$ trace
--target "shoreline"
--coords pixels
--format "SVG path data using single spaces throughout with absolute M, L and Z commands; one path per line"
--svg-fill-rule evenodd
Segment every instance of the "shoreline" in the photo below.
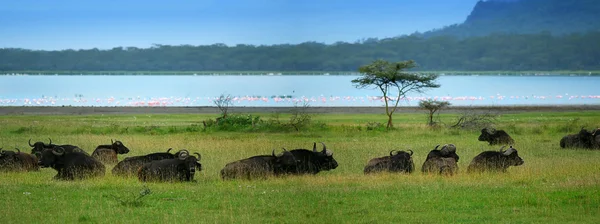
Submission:
M 124 114 L 216 114 L 220 113 L 217 107 L 210 106 L 188 107 L 67 107 L 25 106 L 5 106 L 0 108 L 0 116 L 13 115 L 96 115 L 111 114 L 115 115 Z M 596 111 L 600 110 L 600 105 L 587 105 L 525 105 L 503 106 L 451 106 L 441 111 L 443 113 L 458 113 L 466 111 L 483 112 L 510 113 L 531 112 L 535 111 L 548 112 L 571 112 Z M 328 114 L 385 114 L 385 107 L 306 107 L 307 113 Z M 288 113 L 296 109 L 302 109 L 304 108 L 286 107 L 230 107 L 228 113 Z M 418 107 L 398 107 L 397 113 L 422 113 L 426 111 Z

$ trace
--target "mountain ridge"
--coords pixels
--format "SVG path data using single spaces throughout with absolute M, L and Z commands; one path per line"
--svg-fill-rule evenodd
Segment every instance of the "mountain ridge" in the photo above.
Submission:
M 556 35 L 561 35 L 575 33 L 582 33 L 600 30 L 600 10 L 600 5 L 598 0 L 571 0 L 567 1 L 559 0 L 490 0 L 477 2 L 472 11 L 463 23 L 450 25 L 442 28 L 429 31 L 422 34 L 426 37 L 439 36 L 452 36 L 461 37 L 484 36 L 497 33 L 528 34 L 546 32 Z

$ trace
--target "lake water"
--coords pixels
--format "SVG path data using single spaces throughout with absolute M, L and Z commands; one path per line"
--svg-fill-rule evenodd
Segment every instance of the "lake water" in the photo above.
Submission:
M 347 75 L 335 76 L 304 76 L 300 75 L 288 76 L 121 76 L 11 76 L 0 76 L 0 106 L 59 106 L 63 105 L 80 106 L 213 106 L 215 98 L 222 94 L 231 95 L 235 106 L 292 106 L 306 101 L 311 106 L 382 106 L 381 93 L 374 89 L 356 89 L 350 81 L 360 76 Z M 409 93 L 405 99 L 401 99 L 400 105 L 418 105 L 419 100 L 429 98 L 448 101 L 454 105 L 552 105 L 575 104 L 600 104 L 600 77 L 594 76 L 485 76 L 442 76 L 436 81 L 442 86 L 422 93 Z

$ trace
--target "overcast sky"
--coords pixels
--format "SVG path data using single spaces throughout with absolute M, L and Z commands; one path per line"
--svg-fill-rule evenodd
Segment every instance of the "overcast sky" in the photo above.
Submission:
M 222 43 L 229 45 L 241 44 L 267 45 L 288 43 L 293 44 L 309 41 L 328 43 L 339 41 L 352 42 L 359 39 L 372 37 L 383 38 L 425 31 L 464 21 L 478 0 L 251 0 L 171 0 L 167 1 L 147 0 L 125 0 L 121 1 L 97 0 L 0 0 L 0 47 L 52 50 L 63 49 L 88 49 L 92 48 L 107 49 L 119 46 L 149 47 L 153 44 L 178 45 L 186 44 L 199 45 Z

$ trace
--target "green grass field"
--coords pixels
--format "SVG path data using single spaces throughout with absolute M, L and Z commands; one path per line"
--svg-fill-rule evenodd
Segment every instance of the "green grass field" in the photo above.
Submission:
M 563 135 L 578 132 L 581 127 L 596 128 L 600 123 L 600 111 L 565 113 L 534 112 L 502 115 L 494 127 L 506 130 L 516 141 L 514 146 L 525 161 L 523 166 L 509 168 L 507 173 L 466 174 L 466 169 L 472 158 L 482 151 L 499 149 L 478 141 L 479 130 L 431 129 L 425 125 L 425 114 L 397 114 L 394 119 L 397 129 L 392 131 L 366 130 L 367 122 L 385 122 L 385 115 L 314 115 L 313 122 L 321 124 L 299 132 L 241 132 L 204 131 L 201 121 L 217 115 L 11 116 L 0 116 L 0 146 L 10 150 L 16 146 L 29 153 L 28 141 L 46 141 L 50 136 L 54 143 L 78 145 L 90 153 L 97 145 L 110 143 L 111 138 L 121 140 L 132 152 L 119 158 L 181 148 L 202 154 L 203 171 L 197 173 L 195 183 L 141 183 L 136 179 L 123 179 L 110 175 L 111 166 L 107 166 L 107 175 L 102 178 L 70 182 L 51 180 L 56 172 L 50 168 L 28 173 L 0 173 L 0 223 L 309 223 L 600 223 L 600 151 L 560 149 L 559 142 Z M 311 148 L 313 142 L 325 142 L 340 165 L 337 169 L 312 176 L 284 177 L 258 181 L 221 181 L 218 173 L 226 163 L 260 154 L 268 154 L 274 149 Z M 416 172 L 409 175 L 398 174 L 362 175 L 363 167 L 370 158 L 387 155 L 391 149 L 413 149 Z M 450 177 L 422 174 L 419 170 L 427 154 L 435 145 L 454 143 L 460 156 L 458 175 Z M 138 200 L 135 199 L 146 186 L 152 193 Z M 440 118 L 448 123 L 457 115 L 444 113 Z

